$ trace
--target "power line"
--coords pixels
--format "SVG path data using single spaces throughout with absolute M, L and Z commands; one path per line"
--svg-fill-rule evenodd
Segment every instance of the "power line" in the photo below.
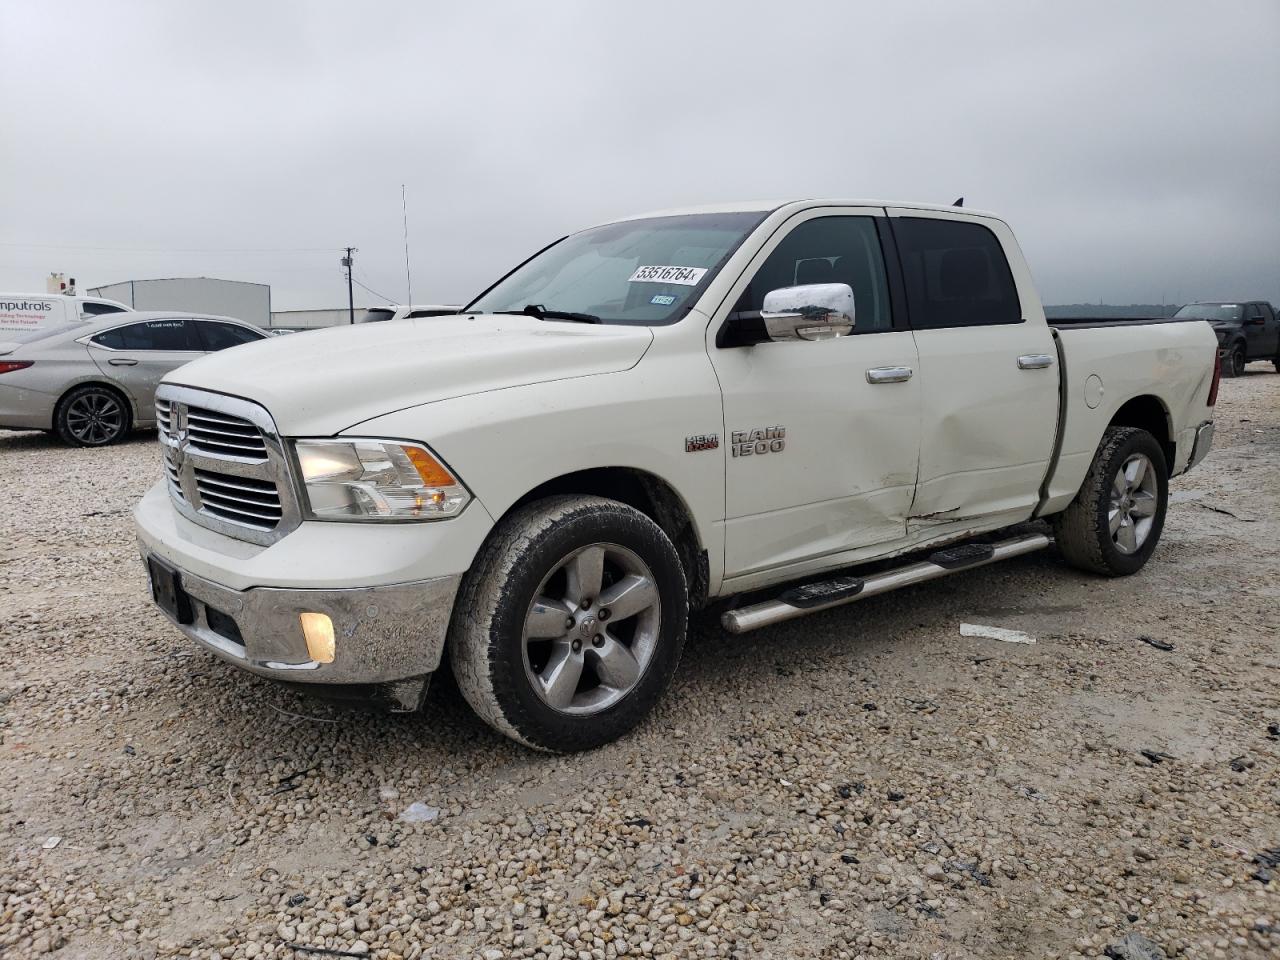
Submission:
M 149 248 L 52 244 L 39 244 L 8 242 L 0 242 L 0 247 L 38 249 L 144 253 L 162 254 L 167 253 L 251 253 L 330 252 L 343 249 L 335 247 L 312 248 Z
M 352 282 L 381 299 L 391 304 L 396 304 L 396 301 L 373 289 L 353 276 Z

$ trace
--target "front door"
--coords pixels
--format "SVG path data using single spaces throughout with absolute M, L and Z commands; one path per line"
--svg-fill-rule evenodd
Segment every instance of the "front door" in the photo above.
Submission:
M 1269 304 L 1259 303 L 1249 303 L 1245 307 L 1244 328 L 1247 344 L 1247 356 L 1249 360 L 1262 359 L 1272 359 L 1277 357 L 1277 334 L 1278 324 Z
M 901 310 L 894 312 L 880 237 L 886 226 L 879 208 L 825 208 L 801 212 L 779 230 L 753 261 L 725 301 L 736 311 L 759 311 L 769 290 L 818 283 L 848 283 L 855 295 L 855 325 L 852 335 L 831 340 L 766 342 L 747 346 L 716 346 L 717 321 L 709 331 L 708 348 L 723 393 L 726 484 L 725 577 L 771 580 L 842 560 L 854 561 L 860 551 L 903 538 L 916 479 L 921 391 L 913 339 Z

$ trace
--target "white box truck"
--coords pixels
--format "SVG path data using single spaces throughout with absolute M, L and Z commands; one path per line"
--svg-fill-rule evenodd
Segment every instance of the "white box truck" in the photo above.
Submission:
M 43 293 L 0 293 L 0 333 L 28 331 L 77 322 L 101 315 L 119 312 L 128 312 L 131 308 L 124 304 L 103 298 Z

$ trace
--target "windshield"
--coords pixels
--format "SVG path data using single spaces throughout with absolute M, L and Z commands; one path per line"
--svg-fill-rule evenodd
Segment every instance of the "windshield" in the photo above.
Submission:
M 661 217 L 619 222 L 583 231 L 556 243 L 514 271 L 468 306 L 464 312 L 520 312 L 532 304 L 549 313 L 588 315 L 612 324 L 661 325 L 675 322 L 684 315 L 732 253 L 766 215 L 762 212 Z
M 1198 303 L 1184 306 L 1176 312 L 1175 317 L 1180 318 L 1201 319 L 1213 321 L 1228 321 L 1241 320 L 1243 313 L 1242 305 L 1234 303 Z

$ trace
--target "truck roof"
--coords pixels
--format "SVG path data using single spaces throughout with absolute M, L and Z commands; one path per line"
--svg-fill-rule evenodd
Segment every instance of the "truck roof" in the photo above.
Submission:
M 899 201 L 870 199 L 804 198 L 802 199 L 740 201 L 691 206 L 654 211 L 617 218 L 605 223 L 657 217 L 704 214 L 753 212 L 770 213 L 789 207 L 800 209 L 818 206 L 846 206 L 893 207 L 973 215 L 1001 220 L 998 214 L 973 208 L 941 204 L 931 204 L 912 201 Z

